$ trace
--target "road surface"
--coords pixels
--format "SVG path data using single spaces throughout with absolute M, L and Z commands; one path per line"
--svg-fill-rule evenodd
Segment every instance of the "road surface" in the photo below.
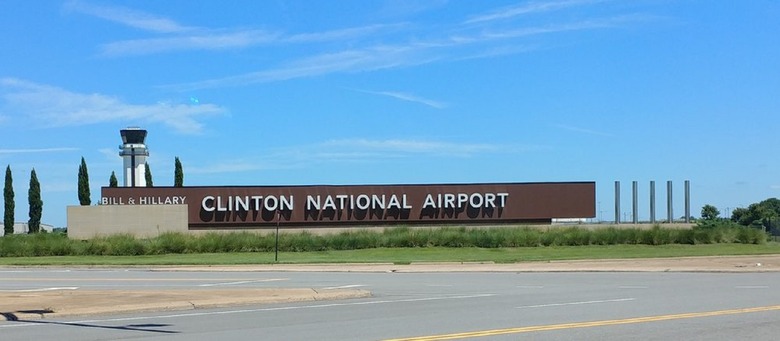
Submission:
M 666 272 L 375 272 L 217 271 L 152 271 L 148 269 L 4 268 L 0 271 L 0 290 L 6 292 L 26 290 L 29 295 L 48 290 L 94 290 L 112 293 L 124 290 L 133 292 L 160 291 L 183 292 L 208 288 L 228 289 L 232 292 L 243 290 L 309 288 L 317 292 L 357 289 L 371 291 L 371 297 L 334 301 L 312 301 L 202 309 L 74 317 L 48 317 L 0 322 L 0 340 L 388 340 L 397 339 L 420 340 L 468 339 L 489 340 L 562 340 L 585 339 L 626 340 L 732 340 L 736 339 L 775 340 L 780 331 L 780 272 L 712 273 Z

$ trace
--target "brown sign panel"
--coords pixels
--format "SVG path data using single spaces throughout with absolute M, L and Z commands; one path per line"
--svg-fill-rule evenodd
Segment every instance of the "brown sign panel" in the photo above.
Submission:
M 513 183 L 418 185 L 273 186 L 231 187 L 102 187 L 101 205 L 151 205 L 188 204 L 189 228 L 252 227 L 290 226 L 369 225 L 404 223 L 409 224 L 470 223 L 547 222 L 554 218 L 589 218 L 595 216 L 595 182 L 568 182 L 564 183 Z

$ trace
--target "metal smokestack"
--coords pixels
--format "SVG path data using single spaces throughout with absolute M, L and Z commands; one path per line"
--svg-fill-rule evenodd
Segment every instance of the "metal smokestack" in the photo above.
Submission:
M 690 215 L 691 217 L 690 210 L 690 182 L 689 180 L 685 180 L 684 184 L 685 188 L 685 223 L 690 223 Z
M 656 209 L 655 205 L 656 205 L 655 181 L 650 181 L 650 222 L 653 224 L 657 223 L 656 222 Z
M 673 196 L 672 181 L 667 181 L 667 219 L 669 224 L 673 223 Z
M 620 222 L 620 183 L 619 181 L 615 181 L 615 224 L 619 224 Z
M 638 185 L 637 181 L 633 181 L 632 184 L 632 208 L 633 216 L 632 220 L 633 224 L 637 224 L 638 222 Z

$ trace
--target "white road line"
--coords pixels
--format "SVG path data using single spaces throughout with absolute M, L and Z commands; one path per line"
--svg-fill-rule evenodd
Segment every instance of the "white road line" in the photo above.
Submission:
M 51 287 L 49 288 L 30 289 L 8 290 L 0 290 L 0 292 L 42 292 L 46 291 L 67 290 L 76 290 L 80 288 L 78 287 Z
M 321 288 L 321 290 L 327 290 L 346 289 L 348 288 L 363 287 L 367 285 L 356 284 L 354 285 L 347 285 L 341 286 L 329 287 Z
M 425 286 L 430 287 L 453 287 L 453 285 L 447 285 L 441 284 L 443 285 L 433 284 L 428 284 Z
M 735 289 L 768 289 L 769 287 L 770 286 L 766 286 L 760 285 L 762 286 L 735 286 Z
M 636 298 L 622 298 L 620 299 L 603 300 L 583 301 L 576 302 L 558 303 L 535 305 L 524 306 L 516 307 L 517 309 L 534 308 L 539 308 L 560 306 L 579 305 L 591 304 L 606 303 L 619 302 L 632 301 Z
M 250 309 L 233 310 L 210 312 L 199 312 L 163 315 L 105 319 L 86 320 L 61 322 L 61 324 L 73 324 L 96 323 L 144 320 L 154 320 L 185 317 L 193 317 L 213 315 L 223 315 L 262 312 L 295 310 L 338 307 L 387 304 L 448 300 L 482 298 L 496 296 L 496 294 L 479 294 L 475 295 L 447 296 L 422 298 L 393 300 L 383 300 L 359 302 L 323 304 L 315 305 L 296 306 Z M 14 321 L 8 321 L 9 324 L 0 324 L 0 329 L 10 328 L 40 326 L 36 324 Z
M 197 285 L 200 287 L 209 287 L 218 286 L 235 285 L 242 284 L 255 283 L 266 282 L 285 281 L 290 279 L 288 278 L 281 278 L 277 279 L 273 279 L 253 280 L 241 281 L 229 282 L 217 283 L 203 284 Z
M 620 286 L 617 288 L 622 289 L 647 289 L 650 287 L 646 286 Z

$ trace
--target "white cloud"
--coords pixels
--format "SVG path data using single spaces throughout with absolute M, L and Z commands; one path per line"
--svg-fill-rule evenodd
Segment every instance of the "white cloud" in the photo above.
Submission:
M 174 51 L 193 50 L 215 50 L 243 48 L 266 44 L 299 43 L 312 43 L 355 39 L 371 35 L 384 30 L 393 30 L 405 26 L 402 24 L 394 25 L 372 25 L 319 32 L 284 35 L 280 33 L 254 29 L 244 30 L 230 30 L 226 29 L 212 30 L 203 29 L 185 34 L 171 35 L 163 37 L 119 41 L 106 44 L 101 47 L 101 55 L 111 57 L 133 55 L 142 55 Z
M 484 30 L 477 32 L 461 32 L 447 36 L 391 45 L 385 44 L 325 53 L 297 59 L 280 65 L 274 68 L 231 76 L 195 82 L 167 85 L 162 87 L 181 91 L 185 91 L 279 81 L 338 73 L 354 73 L 416 66 L 441 61 L 459 60 L 527 52 L 535 49 L 524 47 L 519 48 L 516 39 L 535 35 L 612 28 L 623 24 L 654 19 L 654 17 L 643 15 L 623 15 L 614 17 L 600 18 L 568 23 L 510 29 Z M 515 48 L 506 48 L 511 43 Z M 502 44 L 497 50 L 496 43 Z
M 519 29 L 507 29 L 491 32 L 486 32 L 481 35 L 483 39 L 499 40 L 500 39 L 510 39 L 545 34 L 589 30 L 608 28 L 612 28 L 622 24 L 652 19 L 654 17 L 638 14 L 624 15 L 612 17 L 587 20 L 562 24 L 555 24 L 543 26 L 521 28 Z
M 366 36 L 374 35 L 382 31 L 399 29 L 407 25 L 404 24 L 391 24 L 387 25 L 375 24 L 377 25 L 372 25 L 333 30 L 329 31 L 309 33 L 295 34 L 285 37 L 280 37 L 281 41 L 296 43 L 303 43 L 320 42 L 335 41 L 359 38 Z
M 98 6 L 79 1 L 71 1 L 65 5 L 65 9 L 94 16 L 124 25 L 166 35 L 162 37 L 118 41 L 105 44 L 101 47 L 101 55 L 108 56 L 140 55 L 185 50 L 210 50 L 236 48 L 243 48 L 261 44 L 278 43 L 307 43 L 333 41 L 338 41 L 376 35 L 379 31 L 392 30 L 405 26 L 405 24 L 379 24 L 326 31 L 285 35 L 278 33 L 255 29 L 215 29 L 184 26 L 170 19 L 127 8 L 114 6 Z
M 133 55 L 142 55 L 175 51 L 194 50 L 216 50 L 245 48 L 259 45 L 313 43 L 357 39 L 362 37 L 376 35 L 379 31 L 394 30 L 406 26 L 403 24 L 394 24 L 390 25 L 373 25 L 318 32 L 285 35 L 281 33 L 254 29 L 235 30 L 225 29 L 201 29 L 183 34 L 167 35 L 163 37 L 118 41 L 105 44 L 101 47 L 101 55 L 111 57 Z
M 370 71 L 429 63 L 437 58 L 429 56 L 422 56 L 419 52 L 425 52 L 414 48 L 401 46 L 376 46 L 368 49 L 350 50 L 334 53 L 327 53 L 297 60 L 276 68 L 233 76 L 213 79 L 197 82 L 167 85 L 162 87 L 183 91 L 230 86 L 236 86 L 317 76 L 340 72 L 348 72 L 353 73 Z
M 244 172 L 274 169 L 300 169 L 310 167 L 314 165 L 348 163 L 366 163 L 379 162 L 390 159 L 416 157 L 422 154 L 432 157 L 453 157 L 464 158 L 486 153 L 498 153 L 511 154 L 543 149 L 543 146 L 522 146 L 470 143 L 463 143 L 427 140 L 400 139 L 373 140 L 369 139 L 336 139 L 308 145 L 280 148 L 257 154 L 253 159 L 216 160 L 212 164 L 204 166 L 191 166 L 187 168 L 187 173 L 200 174 Z
M 467 60 L 482 59 L 496 57 L 512 55 L 531 52 L 539 49 L 538 46 L 510 45 L 505 45 L 503 46 L 499 46 L 487 48 L 487 49 L 478 51 L 475 53 L 455 59 L 460 61 Z
M 40 153 L 66 152 L 67 152 L 80 150 L 78 148 L 64 147 L 59 147 L 57 148 L 48 148 L 26 149 L 0 149 L 0 154 L 19 154 Z
M 172 51 L 189 50 L 213 50 L 235 48 L 241 48 L 254 45 L 273 42 L 277 40 L 278 34 L 268 32 L 260 30 L 248 30 L 246 31 L 219 33 L 212 32 L 181 36 L 120 41 L 106 44 L 102 46 L 102 56 L 111 56 L 140 55 Z
M 76 93 L 60 88 L 12 78 L 1 78 L 0 83 L 0 105 L 8 106 L 45 126 L 52 127 L 77 126 L 108 122 L 134 122 L 161 123 L 181 133 L 200 133 L 203 127 L 199 120 L 206 116 L 226 113 L 224 108 L 211 104 L 201 104 L 197 105 L 164 103 L 148 104 L 128 104 L 115 97 L 99 94 L 88 94 Z
M 103 56 L 123 56 L 187 50 L 210 50 L 243 48 L 264 44 L 313 44 L 323 42 L 339 42 L 350 48 L 344 50 L 328 51 L 287 61 L 267 69 L 188 83 L 168 85 L 162 87 L 181 91 L 278 81 L 336 73 L 363 72 L 421 65 L 438 61 L 486 58 L 502 55 L 527 52 L 527 48 L 506 48 L 506 46 L 519 46 L 517 38 L 542 34 L 606 28 L 637 19 L 637 16 L 622 16 L 519 28 L 506 27 L 492 28 L 486 25 L 494 21 L 516 17 L 526 14 L 557 11 L 610 0 L 560 0 L 542 2 L 536 1 L 499 9 L 472 18 L 463 23 L 437 27 L 429 27 L 405 23 L 397 24 L 378 24 L 317 32 L 286 34 L 255 29 L 205 28 L 184 26 L 170 19 L 122 7 L 93 5 L 78 1 L 69 2 L 65 8 L 164 35 L 158 37 L 111 42 L 100 47 Z M 383 42 L 375 45 L 362 45 L 359 39 L 364 37 Z M 416 99 L 401 93 L 387 94 L 400 99 L 416 101 Z M 423 101 L 419 103 L 436 107 L 440 103 Z M 401 33 L 392 36 L 384 33 Z M 484 23 L 475 26 L 469 23 Z
M 170 19 L 139 11 L 123 7 L 94 5 L 81 1 L 71 1 L 65 4 L 64 9 L 93 16 L 143 30 L 161 33 L 177 33 L 195 30 L 197 28 L 184 26 Z
M 465 22 L 468 23 L 477 23 L 508 19 L 511 18 L 523 15 L 561 10 L 579 6 L 592 4 L 600 2 L 604 2 L 604 0 L 564 0 L 562 1 L 533 1 L 522 4 L 509 7 L 500 8 L 489 13 L 473 17 Z
M 421 104 L 438 109 L 442 109 L 447 106 L 445 103 L 421 97 L 411 94 L 401 92 L 385 91 L 377 91 L 359 90 L 355 90 L 357 91 L 377 95 L 385 96 L 397 99 Z

